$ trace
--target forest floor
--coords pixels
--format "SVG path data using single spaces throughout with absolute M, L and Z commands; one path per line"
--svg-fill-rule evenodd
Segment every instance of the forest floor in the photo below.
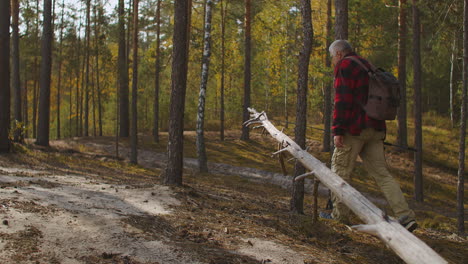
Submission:
M 225 141 L 219 141 L 217 133 L 206 133 L 210 173 L 196 173 L 195 134 L 188 131 L 184 136 L 185 169 L 182 187 L 169 187 L 161 185 L 161 173 L 165 163 L 165 149 L 168 134 L 163 134 L 159 143 L 153 143 L 150 137 L 141 134 L 139 144 L 139 166 L 128 163 L 128 141 L 119 144 L 120 158 L 115 158 L 115 141 L 111 137 L 81 138 L 52 141 L 49 148 L 39 147 L 33 144 L 15 145 L 13 153 L 0 156 L 0 263 L 262 263 L 404 263 L 396 255 L 375 237 L 353 231 L 346 226 L 331 220 L 322 220 L 315 224 L 311 222 L 312 198 L 306 194 L 304 215 L 289 215 L 289 192 L 290 176 L 282 176 L 278 160 L 270 158 L 277 144 L 270 137 L 252 133 L 248 142 L 238 140 L 239 136 L 235 131 L 227 133 Z M 426 203 L 416 203 L 408 196 L 411 206 L 416 212 L 421 227 L 414 233 L 451 263 L 466 263 L 468 256 L 468 239 L 455 234 L 456 215 L 455 208 L 456 169 L 442 167 L 435 162 L 424 165 Z M 404 193 L 411 194 L 412 163 L 408 155 L 387 150 L 387 159 L 392 172 L 401 183 Z M 353 185 L 381 208 L 388 207 L 378 190 L 359 164 L 353 175 Z M 326 163 L 330 154 L 320 152 L 320 142 L 311 139 L 308 143 L 312 154 Z M 327 201 L 327 193 L 324 189 L 318 203 L 322 211 Z M 361 222 L 354 218 L 354 225 Z

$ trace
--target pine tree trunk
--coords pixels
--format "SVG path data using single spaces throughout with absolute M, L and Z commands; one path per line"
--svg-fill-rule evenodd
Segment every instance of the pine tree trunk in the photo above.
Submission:
M 348 38 L 348 0 L 335 0 L 335 39 L 342 39 L 347 40 Z
M 184 118 L 185 101 L 188 63 L 188 28 L 190 23 L 189 16 L 188 0 L 175 0 L 174 5 L 174 18 L 175 16 L 173 39 L 174 44 L 172 57 L 173 59 L 172 63 L 171 90 L 170 112 L 169 123 L 169 135 L 167 151 L 168 153 L 168 163 L 165 171 L 163 180 L 164 184 L 182 185 L 183 161 L 183 132 L 184 128 L 183 124 Z
M 454 38 L 452 48 L 451 60 L 450 77 L 450 115 L 451 125 L 453 129 L 455 127 L 455 123 L 454 112 L 455 112 L 454 107 L 455 85 L 455 81 L 456 83 L 454 72 L 456 61 L 457 47 L 456 49 L 457 35 L 455 30 L 454 34 Z
M 243 123 L 249 119 L 249 115 L 248 108 L 250 107 L 251 87 L 251 0 L 245 0 L 245 50 L 244 73 L 244 87 L 243 110 Z M 242 131 L 241 140 L 249 140 L 249 131 L 248 127 L 243 126 Z
M 23 111 L 22 109 L 24 124 L 24 136 L 25 138 L 29 138 L 29 110 L 28 93 L 29 95 L 28 87 L 29 83 L 28 82 L 29 74 L 28 76 L 30 69 L 28 69 L 30 58 L 26 56 L 24 56 L 24 69 L 23 71 L 24 75 L 24 79 L 23 100 L 22 98 L 23 106 Z M 30 36 L 31 36 L 30 27 L 30 19 L 29 17 L 24 19 L 25 27 L 25 35 Z M 26 9 L 30 9 L 30 4 L 28 0 L 26 3 Z
M 225 104 L 224 100 L 225 88 L 225 39 L 226 17 L 227 9 L 227 2 L 225 5 L 223 0 L 221 0 L 220 3 L 221 9 L 220 7 L 221 15 L 221 76 L 220 99 L 220 140 L 224 142 L 225 134 L 224 136 L 225 124 Z
M 25 67 L 24 74 L 24 84 L 23 103 L 23 117 L 25 130 L 24 131 L 24 137 L 27 138 L 29 137 L 29 128 L 28 130 L 29 124 L 29 113 L 28 108 L 29 110 L 28 97 L 28 65 L 26 59 L 24 62 L 24 69 Z
M 90 67 L 92 67 L 91 78 L 91 98 L 92 106 L 93 124 L 93 136 L 96 137 L 97 135 L 97 130 L 96 111 L 96 86 L 94 81 L 96 76 L 95 75 L 96 69 L 93 68 L 90 64 Z
M 35 55 L 34 60 L 34 73 L 33 94 L 33 117 L 32 121 L 33 129 L 33 138 L 37 138 L 37 121 L 38 99 L 39 87 L 38 89 L 39 81 L 39 74 L 38 57 L 39 56 Z M 35 36 L 34 49 L 36 50 L 40 50 L 39 27 L 39 12 L 36 13 L 35 30 Z M 39 10 L 39 0 L 36 0 L 36 10 Z
M 14 94 L 14 119 L 15 121 L 13 129 L 14 131 L 14 142 L 22 142 L 24 137 L 23 131 L 19 126 L 23 126 L 22 121 L 22 109 L 21 102 L 22 104 L 20 73 L 20 67 L 19 34 L 19 0 L 11 0 L 12 14 L 12 46 L 12 83 Z
M 95 8 L 98 9 L 99 7 L 99 11 L 95 12 L 96 21 L 95 22 L 95 44 L 96 54 L 95 58 L 96 70 L 96 86 L 97 90 L 98 110 L 98 116 L 99 136 L 101 137 L 103 136 L 103 132 L 102 111 L 101 95 L 100 78 L 100 74 L 99 61 L 100 51 L 99 47 L 100 29 L 99 21 L 102 16 L 101 7 L 101 3 L 100 1 L 96 3 L 97 7 Z
M 407 6 L 406 8 L 407 0 L 399 0 L 399 12 L 398 25 L 399 29 L 398 34 L 398 77 L 401 85 L 400 96 L 400 105 L 398 111 L 398 126 L 397 139 L 398 145 L 403 147 L 407 147 L 407 106 L 406 83 L 406 43 L 407 35 L 406 14 Z
M 76 55 L 77 56 L 76 79 L 76 96 L 75 101 L 76 99 L 75 112 L 75 136 L 78 136 L 77 137 L 81 135 L 80 122 L 81 124 L 80 102 L 81 102 L 80 95 L 80 91 L 82 88 L 82 86 L 80 90 L 80 83 L 83 84 L 82 80 L 82 76 L 82 72 L 81 53 L 81 33 L 82 23 L 81 16 L 80 14 L 78 30 L 77 46 L 76 50 L 79 51 Z M 83 66 L 84 64 L 84 59 L 83 61 Z
M 124 0 L 119 0 L 118 15 L 119 13 L 118 24 L 119 32 L 118 55 L 118 81 L 120 92 L 120 107 L 119 105 L 120 111 L 120 122 L 120 137 L 129 137 L 129 98 L 128 75 L 128 70 L 126 45 L 125 36 L 125 19 Z
M 415 147 L 417 151 L 414 155 L 415 162 L 414 181 L 414 186 L 415 190 L 414 195 L 416 201 L 421 202 L 424 200 L 423 193 L 422 157 L 423 152 L 422 147 L 422 110 L 421 87 L 421 68 L 420 45 L 420 12 L 418 6 L 417 0 L 413 0 L 413 57 L 414 93 L 414 103 L 415 141 Z
M 324 95 L 324 126 L 323 143 L 323 147 L 322 152 L 331 152 L 331 130 L 332 108 L 332 100 L 331 96 L 332 90 L 332 85 L 330 81 L 325 84 Z M 325 66 L 330 69 L 331 65 L 331 59 L 329 55 L 328 48 L 331 44 L 332 34 L 332 23 L 331 19 L 332 11 L 332 0 L 327 0 L 327 18 L 326 31 Z
M 42 44 L 41 53 L 42 59 L 41 64 L 40 87 L 39 110 L 39 115 L 37 137 L 36 144 L 43 146 L 49 146 L 49 135 L 50 129 L 49 125 L 50 115 L 50 93 L 51 77 L 52 55 L 52 42 L 53 38 L 52 19 L 52 5 L 51 0 L 44 0 L 43 19 L 43 25 Z
M 138 85 L 138 10 L 139 0 L 133 0 L 133 37 L 132 41 L 133 47 L 133 63 L 132 94 L 132 113 L 131 136 L 131 151 L 130 162 L 134 164 L 138 164 L 137 153 L 137 145 L 138 141 L 137 134 L 137 107 Z
M 458 179 L 457 188 L 457 225 L 458 233 L 461 235 L 465 233 L 464 206 L 464 188 L 465 166 L 465 153 L 466 131 L 467 108 L 467 104 L 468 74 L 468 0 L 464 0 L 463 33 L 463 92 L 461 118 L 460 138 L 459 159 Z
M 205 108 L 206 92 L 209 74 L 210 59 L 211 53 L 211 28 L 212 12 L 213 0 L 206 0 L 205 20 L 204 27 L 204 47 L 202 61 L 202 65 L 201 80 L 199 98 L 198 107 L 197 124 L 196 128 L 197 136 L 196 142 L 198 162 L 198 166 L 199 172 L 208 172 L 207 159 L 204 135 L 204 122 Z
M 153 119 L 153 138 L 156 143 L 160 142 L 159 141 L 159 123 L 160 119 L 159 114 L 159 105 L 160 83 L 161 61 L 161 43 L 160 39 L 161 31 L 161 0 L 158 0 L 157 4 L 156 23 L 157 23 L 156 27 L 157 33 L 156 38 L 156 48 L 155 71 L 155 87 Z
M 37 134 L 37 118 L 38 98 L 38 80 L 39 76 L 38 71 L 38 66 L 37 57 L 35 57 L 33 66 L 34 68 L 34 73 L 33 92 L 33 105 L 32 114 L 33 114 L 32 118 L 33 138 L 36 138 Z
M 70 72 L 68 76 L 69 76 L 69 103 L 68 122 L 68 137 L 72 137 L 72 128 L 73 104 L 73 76 L 74 76 L 72 72 Z
M 65 8 L 64 1 L 62 1 L 62 9 L 60 26 L 59 47 L 58 68 L 58 74 L 57 95 L 57 114 L 57 138 L 60 139 L 61 137 L 61 132 L 60 111 L 61 96 L 62 74 L 62 60 L 63 40 L 64 18 L 64 10 Z
M 84 99 L 84 136 L 87 137 L 89 136 L 89 102 L 90 76 L 89 78 L 90 72 L 90 17 L 90 10 L 91 0 L 86 0 L 86 26 L 85 35 L 86 35 L 85 39 L 86 43 L 85 52 L 85 76 Z
M 312 51 L 313 35 L 313 30 L 311 10 L 311 0 L 301 0 L 302 28 L 303 26 L 303 45 L 299 57 L 297 93 L 296 117 L 295 136 L 295 142 L 304 150 L 306 146 L 307 106 L 308 74 L 311 51 Z M 293 180 L 293 186 L 291 204 L 291 212 L 303 214 L 304 210 L 303 208 L 304 196 L 304 180 L 295 181 Z M 305 173 L 305 169 L 301 163 L 298 160 L 295 165 L 295 169 L 294 176 L 296 177 Z
M 9 61 L 10 57 L 10 34 L 9 30 L 10 24 L 10 1 L 0 1 L 0 153 L 9 152 L 10 150 L 9 132 L 10 124 L 10 65 Z

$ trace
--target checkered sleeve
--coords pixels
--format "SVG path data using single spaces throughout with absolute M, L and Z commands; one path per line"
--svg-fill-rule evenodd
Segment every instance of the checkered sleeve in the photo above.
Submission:
M 335 96 L 335 105 L 333 115 L 333 119 L 332 130 L 334 135 L 344 135 L 350 126 L 350 122 L 353 118 L 353 102 L 354 98 L 353 93 L 353 68 L 351 65 L 351 61 L 347 59 L 343 59 L 335 68 L 335 78 L 334 82 Z

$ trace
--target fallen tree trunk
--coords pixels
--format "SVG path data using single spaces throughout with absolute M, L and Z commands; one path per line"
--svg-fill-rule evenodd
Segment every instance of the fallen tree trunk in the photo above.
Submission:
M 444 259 L 422 241 L 408 231 L 396 221 L 389 217 L 367 199 L 364 196 L 327 167 L 320 161 L 301 148 L 290 138 L 275 127 L 268 119 L 265 113 L 258 113 L 255 109 L 249 108 L 252 119 L 244 123 L 245 126 L 256 124 L 266 129 L 284 148 L 276 153 L 278 154 L 287 151 L 291 154 L 309 170 L 313 172 L 316 178 L 327 187 L 345 203 L 366 225 L 353 226 L 354 229 L 377 236 L 407 263 L 415 264 L 438 263 L 448 263 Z

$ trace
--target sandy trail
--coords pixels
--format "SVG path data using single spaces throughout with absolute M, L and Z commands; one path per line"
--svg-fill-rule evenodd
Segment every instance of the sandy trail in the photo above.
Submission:
M 140 236 L 141 231 L 126 224 L 123 220 L 130 216 L 161 215 L 171 213 L 170 207 L 180 204 L 167 187 L 156 185 L 150 188 L 137 188 L 126 186 L 105 184 L 90 178 L 74 175 L 45 175 L 43 171 L 28 171 L 29 174 L 42 175 L 38 177 L 30 177 L 12 176 L 12 174 L 25 172 L 20 169 L 15 169 L 0 167 L 0 193 L 1 200 L 0 213 L 3 223 L 0 227 L 1 239 L 0 246 L 3 250 L 0 256 L 0 263 L 27 263 L 32 260 L 48 263 L 88 263 L 93 256 L 118 257 L 130 263 L 198 263 L 188 254 L 164 240 L 148 240 Z M 30 247 L 17 248 L 10 238 L 19 236 L 31 240 L 34 245 Z M 19 243 L 31 243 L 31 241 L 20 241 Z M 2 176 L 1 172 L 10 172 Z
M 149 236 L 142 230 L 127 223 L 134 218 L 163 220 L 157 217 L 172 213 L 180 203 L 168 187 L 159 185 L 142 186 L 109 184 L 96 175 L 80 175 L 54 172 L 46 169 L 36 170 L 28 168 L 0 166 L 0 222 L 0 259 L 0 263 L 159 263 L 169 264 L 188 263 L 209 263 L 200 261 L 203 257 L 187 248 L 181 243 L 171 240 L 170 232 L 163 229 L 157 230 L 157 235 Z M 240 243 L 236 249 L 227 251 L 231 254 L 247 256 L 255 263 L 280 263 L 303 264 L 305 259 L 311 257 L 273 241 L 253 237 L 248 239 L 249 243 Z M 278 174 L 220 164 L 210 164 L 210 168 L 219 174 L 245 174 L 254 180 L 276 180 L 287 185 L 289 178 Z M 163 154 L 140 150 L 139 155 L 140 165 L 151 168 L 165 166 L 165 158 Z M 196 168 L 196 159 L 188 159 L 185 163 L 190 168 Z M 89 143 L 97 149 L 109 149 L 113 146 Z M 125 156 L 128 149 L 122 148 Z

